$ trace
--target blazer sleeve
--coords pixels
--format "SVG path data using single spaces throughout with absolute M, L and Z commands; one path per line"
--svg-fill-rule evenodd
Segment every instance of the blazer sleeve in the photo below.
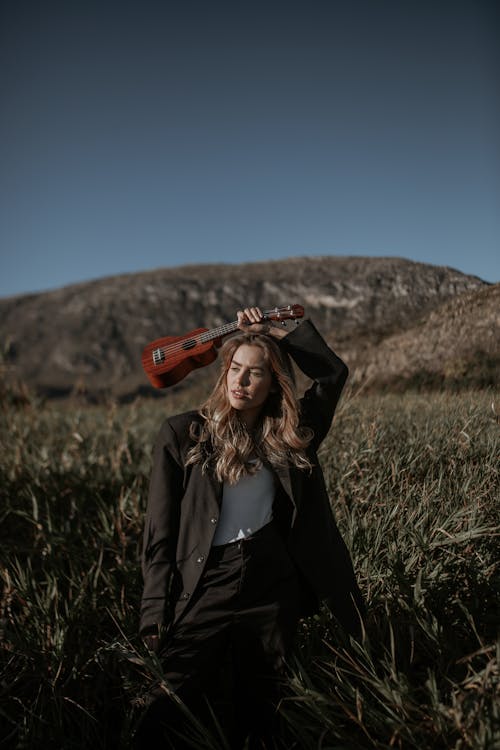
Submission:
M 301 412 L 304 423 L 312 428 L 314 432 L 313 447 L 317 450 L 321 442 L 326 436 L 331 425 L 337 404 L 348 375 L 348 369 L 344 362 L 333 352 L 310 320 L 305 320 L 296 328 L 279 341 L 280 346 L 289 354 L 303 373 L 314 381 L 301 400 Z
M 142 570 L 144 582 L 143 594 L 141 604 L 140 631 L 142 636 L 152 633 L 158 633 L 160 627 L 168 624 L 171 614 L 168 606 L 170 589 L 175 569 L 176 550 L 179 527 L 180 507 L 183 489 L 183 468 L 175 433 L 168 421 L 163 424 L 155 444 L 153 456 L 153 463 L 145 521 L 142 557 Z

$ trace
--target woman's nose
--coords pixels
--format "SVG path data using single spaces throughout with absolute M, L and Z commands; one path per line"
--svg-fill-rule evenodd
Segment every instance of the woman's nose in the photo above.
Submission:
M 238 385 L 244 385 L 246 382 L 248 378 L 248 374 L 243 371 L 239 371 L 236 380 Z

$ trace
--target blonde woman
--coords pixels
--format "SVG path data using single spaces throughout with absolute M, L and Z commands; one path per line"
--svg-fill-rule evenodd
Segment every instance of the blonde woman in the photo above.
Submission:
M 258 306 L 237 312 L 241 334 L 229 339 L 222 349 L 222 369 L 213 392 L 201 409 L 166 419 L 156 442 L 144 534 L 143 559 L 144 584 L 140 631 L 148 646 L 160 656 L 169 688 L 194 712 L 201 712 L 206 696 L 217 703 L 215 684 L 223 666 L 231 665 L 233 723 L 229 728 L 231 747 L 241 747 L 249 736 L 249 747 L 279 747 L 274 717 L 284 663 L 292 645 L 299 618 L 316 611 L 325 598 L 344 628 L 354 636 L 359 632 L 362 603 L 348 552 L 335 524 L 316 451 L 329 430 L 348 370 L 324 341 L 310 320 L 289 332 L 265 322 Z M 135 747 L 163 747 L 164 737 L 178 748 L 181 742 L 173 737 L 172 703 L 160 688 L 151 694 L 149 706 L 138 728 Z M 296 395 L 290 359 L 314 382 L 299 401 Z

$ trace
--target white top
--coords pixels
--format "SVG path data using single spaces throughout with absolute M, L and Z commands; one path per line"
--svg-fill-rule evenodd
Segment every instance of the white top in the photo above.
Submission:
M 232 485 L 225 482 L 223 488 L 221 513 L 213 540 L 212 545 L 217 546 L 247 538 L 272 520 L 272 509 L 274 498 L 274 485 L 272 472 L 263 465 L 255 474 L 243 476 L 236 484 Z

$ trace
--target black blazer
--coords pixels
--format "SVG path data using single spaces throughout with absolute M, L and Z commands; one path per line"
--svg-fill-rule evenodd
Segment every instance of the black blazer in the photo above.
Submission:
M 313 429 L 314 437 L 308 449 L 308 455 L 314 465 L 312 472 L 289 468 L 276 471 L 278 489 L 275 502 L 274 515 L 286 538 L 289 552 L 309 593 L 309 606 L 304 608 L 304 616 L 317 609 L 321 600 L 327 599 L 333 612 L 348 632 L 358 634 L 360 625 L 358 614 L 364 610 L 349 554 L 336 526 L 317 456 L 319 445 L 328 432 L 348 371 L 346 366 L 327 345 L 310 320 L 301 324 L 278 343 L 293 359 L 302 371 L 315 381 L 301 400 L 301 423 Z M 142 563 L 144 586 L 141 609 L 140 631 L 142 635 L 157 631 L 160 626 L 167 628 L 176 622 L 196 588 L 208 557 L 220 512 L 223 485 L 208 473 L 203 474 L 199 465 L 185 466 L 186 455 L 191 445 L 190 424 L 203 421 L 195 411 L 168 418 L 162 426 L 155 445 L 153 465 L 145 524 Z

